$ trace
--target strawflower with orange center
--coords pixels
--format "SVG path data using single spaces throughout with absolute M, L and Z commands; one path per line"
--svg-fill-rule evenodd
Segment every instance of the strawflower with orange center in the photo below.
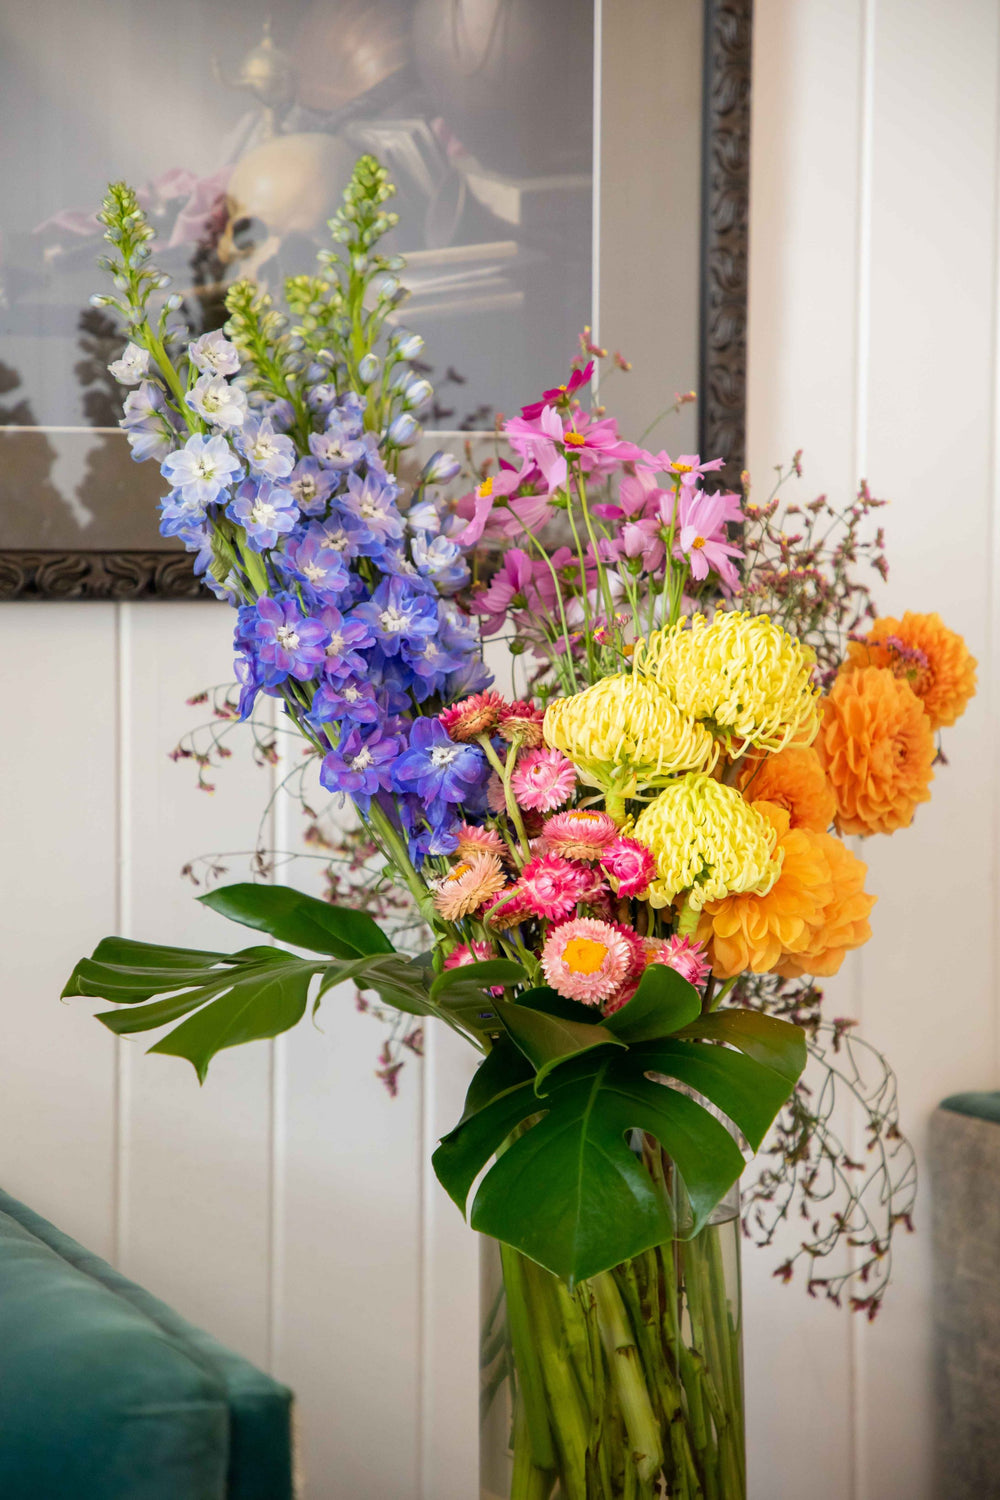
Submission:
M 595 918 L 578 918 L 563 923 L 550 931 L 542 951 L 542 966 L 547 982 L 563 996 L 596 1005 L 616 992 L 629 975 L 632 957 L 629 943 L 612 924 Z
M 935 750 L 931 725 L 921 703 L 906 682 L 881 667 L 862 667 L 840 672 L 822 706 L 822 720 L 816 748 L 836 798 L 838 832 L 850 834 L 891 833 L 911 823 L 917 804 L 929 800 Z
M 961 636 L 946 627 L 937 613 L 923 614 L 905 612 L 901 619 L 885 616 L 876 620 L 864 640 L 849 642 L 845 670 L 867 665 L 886 668 L 906 681 L 921 702 L 934 730 L 954 724 L 976 691 L 976 662 Z

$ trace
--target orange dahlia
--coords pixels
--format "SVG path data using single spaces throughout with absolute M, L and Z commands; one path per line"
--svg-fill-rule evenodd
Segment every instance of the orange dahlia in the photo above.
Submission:
M 696 936 L 708 946 L 714 975 L 725 980 L 748 969 L 758 974 L 773 970 L 783 956 L 812 947 L 834 894 L 830 863 L 816 835 L 803 828 L 791 828 L 788 810 L 768 801 L 759 801 L 752 806 L 773 825 L 779 838 L 775 855 L 782 857 L 780 874 L 766 895 L 737 894 L 704 904 Z
M 871 937 L 871 928 L 867 919 L 877 898 L 864 891 L 867 866 L 835 836 L 822 833 L 812 836 L 828 860 L 834 894 L 823 910 L 821 926 L 813 929 L 811 939 L 805 948 L 783 956 L 776 966 L 777 972 L 788 979 L 805 975 L 828 977 L 838 972 L 847 951 L 859 947 Z
M 787 747 L 775 755 L 749 762 L 738 783 L 745 796 L 774 803 L 788 810 L 791 828 L 803 827 L 811 831 L 824 832 L 829 828 L 836 814 L 836 800 L 814 747 Z
M 850 834 L 890 833 L 910 824 L 917 804 L 929 800 L 935 750 L 931 725 L 921 702 L 907 683 L 887 669 L 871 666 L 842 670 L 822 704 L 822 724 L 815 746 L 836 798 L 838 831 Z
M 870 665 L 887 668 L 907 683 L 922 703 L 933 730 L 954 724 L 976 691 L 976 660 L 969 651 L 962 637 L 945 626 L 937 613 L 921 614 L 905 612 L 901 620 L 884 616 L 876 620 L 864 641 L 849 643 L 846 667 Z

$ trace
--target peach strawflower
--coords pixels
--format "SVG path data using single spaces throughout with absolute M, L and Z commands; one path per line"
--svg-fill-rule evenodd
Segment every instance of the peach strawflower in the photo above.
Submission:
M 476 826 L 462 823 L 457 830 L 457 854 L 460 860 L 467 860 L 479 853 L 491 853 L 502 859 L 509 853 L 503 840 L 496 830 L 485 826 Z
M 438 717 L 452 740 L 460 742 L 468 742 L 483 734 L 490 733 L 497 725 L 500 711 L 505 706 L 501 695 L 493 691 L 485 691 L 473 695 L 443 710 Z
M 554 815 L 547 820 L 543 828 L 543 836 L 551 850 L 569 859 L 594 860 L 600 858 L 605 848 L 617 838 L 618 830 L 614 820 L 605 813 L 586 809 L 574 809 Z
M 830 977 L 839 970 L 846 952 L 860 946 L 871 937 L 871 928 L 867 919 L 877 898 L 863 891 L 867 867 L 840 839 L 828 834 L 816 835 L 830 866 L 833 883 L 833 898 L 824 909 L 822 923 L 813 933 L 807 947 L 780 960 L 776 967 L 777 972 L 788 979 L 805 975 Z
M 837 801 L 837 830 L 850 834 L 890 833 L 910 824 L 917 804 L 929 800 L 935 747 L 930 723 L 921 703 L 907 683 L 881 667 L 862 667 L 840 672 L 822 706 L 822 723 L 816 747 Z
M 650 850 L 636 839 L 628 836 L 620 836 L 605 848 L 600 857 L 600 864 L 610 878 L 613 888 L 618 895 L 626 898 L 643 896 L 657 873 L 656 861 Z
M 686 936 L 682 937 L 675 934 L 661 944 L 650 961 L 653 964 L 671 967 L 696 988 L 703 984 L 711 971 L 711 966 L 707 959 L 704 944 Z
M 530 911 L 536 916 L 558 921 L 569 917 L 579 902 L 592 894 L 593 873 L 584 866 L 570 862 L 556 854 L 544 854 L 529 861 L 524 867 L 516 885 Z
M 499 859 L 494 854 L 482 853 L 456 865 L 440 884 L 434 896 L 435 907 L 446 921 L 456 921 L 474 912 L 505 885 L 506 879 Z
M 590 1004 L 598 1004 L 615 993 L 626 979 L 630 965 L 630 948 L 624 937 L 609 923 L 593 918 L 578 918 L 561 924 L 549 933 L 542 951 L 542 968 L 548 982 L 559 994 Z
M 787 747 L 777 754 L 755 761 L 749 760 L 738 782 L 741 791 L 754 801 L 765 800 L 783 807 L 789 812 L 791 827 L 804 827 L 817 833 L 828 830 L 836 814 L 836 800 L 815 747 Z
M 558 750 L 544 747 L 530 750 L 520 756 L 511 780 L 511 786 L 519 807 L 543 813 L 555 811 L 569 799 L 576 787 L 576 775 L 572 762 Z
M 522 700 L 518 700 L 513 703 L 505 706 L 499 711 L 498 732 L 504 740 L 529 749 L 539 747 L 543 742 L 543 730 L 544 710 Z
M 706 945 L 711 956 L 713 973 L 720 979 L 730 978 L 748 969 L 758 974 L 772 970 L 784 955 L 806 949 L 823 922 L 824 913 L 834 895 L 831 868 L 817 836 L 804 829 L 791 829 L 788 811 L 771 803 L 758 801 L 752 805 L 771 825 L 777 834 L 781 865 L 777 880 L 765 895 L 733 894 L 705 904 L 697 930 L 697 938 Z
M 934 730 L 954 724 L 976 691 L 976 663 L 961 636 L 946 627 L 937 613 L 919 614 L 907 611 L 901 619 L 882 617 L 875 621 L 864 640 L 849 642 L 846 668 L 870 665 L 887 668 L 907 682 L 921 702 Z

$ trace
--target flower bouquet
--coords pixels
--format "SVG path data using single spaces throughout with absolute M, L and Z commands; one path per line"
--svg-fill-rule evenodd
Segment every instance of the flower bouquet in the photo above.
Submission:
M 368 913 L 269 884 L 224 885 L 200 899 L 269 940 L 226 954 L 108 938 L 76 968 L 64 992 L 114 1001 L 99 1017 L 117 1035 L 159 1031 L 153 1051 L 189 1058 L 201 1079 L 218 1050 L 285 1031 L 346 979 L 405 1014 L 443 1022 L 481 1054 L 462 1118 L 434 1153 L 436 1175 L 461 1209 L 478 1231 L 498 1243 L 500 1268 L 483 1327 L 484 1493 L 519 1500 L 745 1494 L 738 1283 L 739 1178 L 780 1111 L 793 1107 L 806 1057 L 802 976 L 828 975 L 870 934 L 864 866 L 839 835 L 902 827 L 928 791 L 937 725 L 952 722 L 975 685 L 968 653 L 934 616 L 882 622 L 844 646 L 866 594 L 848 576 L 871 499 L 856 506 L 833 553 L 809 526 L 795 537 L 774 524 L 775 509 L 706 488 L 723 460 L 653 453 L 620 437 L 614 420 L 581 404 L 601 350 L 587 344 L 569 379 L 504 424 L 505 451 L 456 502 L 442 492 L 461 464 L 439 452 L 405 486 L 399 476 L 432 391 L 413 364 L 422 341 L 396 324 L 402 262 L 380 251 L 391 187 L 377 161 L 360 159 L 318 274 L 286 283 L 287 314 L 249 282 L 230 289 L 226 329 L 192 339 L 149 261 L 151 232 L 131 191 L 113 185 L 103 211 L 116 293 L 94 300 L 121 313 L 131 341 L 111 371 L 129 388 L 123 424 L 136 459 L 157 459 L 168 484 L 160 529 L 183 540 L 208 588 L 233 604 L 240 718 L 248 718 L 260 693 L 275 698 L 317 762 L 323 787 L 349 800 L 384 869 L 407 890 L 426 934 L 421 953 L 401 953 Z M 495 689 L 482 652 L 487 637 L 507 640 L 517 684 L 508 696 Z

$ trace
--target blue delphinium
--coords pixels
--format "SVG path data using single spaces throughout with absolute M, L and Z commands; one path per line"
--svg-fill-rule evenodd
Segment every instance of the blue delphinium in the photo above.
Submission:
M 476 791 L 488 775 L 488 767 L 482 750 L 478 745 L 458 743 L 452 740 L 438 718 L 419 717 L 411 724 L 408 747 L 393 766 L 393 784 L 399 791 L 408 792 L 414 791 L 427 803 L 461 804 Z
M 271 416 L 265 416 L 259 419 L 251 419 L 245 422 L 237 438 L 238 446 L 248 462 L 251 474 L 257 477 L 274 480 L 287 478 L 295 467 L 296 457 L 294 445 L 291 439 L 275 431 Z
M 244 528 L 250 548 L 257 553 L 276 548 L 279 538 L 292 532 L 298 518 L 298 510 L 292 493 L 276 483 L 249 478 L 241 483 L 226 510 L 226 515 Z
M 438 630 L 438 615 L 434 599 L 426 594 L 416 593 L 405 580 L 398 577 L 384 578 L 369 600 L 356 606 L 354 615 L 369 625 L 378 645 L 386 656 L 394 656 L 405 646 L 418 647 Z
M 229 486 L 241 471 L 241 465 L 226 439 L 220 435 L 192 434 L 182 448 L 168 455 L 161 464 L 161 471 L 172 487 L 178 489 L 185 502 L 197 502 L 203 507 L 214 503 L 225 495 Z

